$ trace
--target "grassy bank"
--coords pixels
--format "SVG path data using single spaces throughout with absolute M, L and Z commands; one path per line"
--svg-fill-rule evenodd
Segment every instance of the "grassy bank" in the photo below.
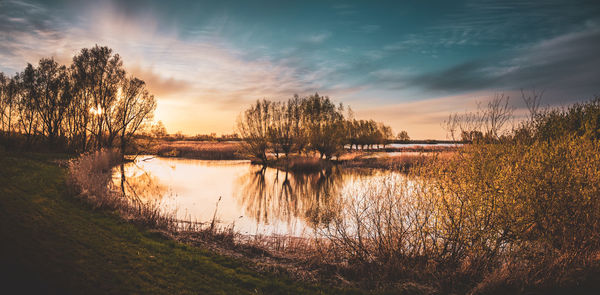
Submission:
M 215 293 L 219 294 L 292 293 L 338 293 L 339 290 L 322 290 L 318 287 L 308 286 L 269 274 L 263 274 L 250 270 L 244 261 L 217 255 L 207 250 L 165 239 L 152 231 L 127 223 L 114 213 L 96 210 L 72 195 L 66 187 L 66 169 L 55 164 L 56 156 L 33 154 L 9 154 L 0 152 L 0 260 L 3 274 L 0 278 L 5 288 L 14 287 L 22 293 L 72 293 L 105 294 L 109 293 L 180 294 Z

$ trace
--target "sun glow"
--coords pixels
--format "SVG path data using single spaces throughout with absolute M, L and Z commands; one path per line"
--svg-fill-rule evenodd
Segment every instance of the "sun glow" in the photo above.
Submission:
M 103 112 L 102 108 L 98 105 L 99 106 L 90 108 L 90 113 L 94 115 L 100 116 Z

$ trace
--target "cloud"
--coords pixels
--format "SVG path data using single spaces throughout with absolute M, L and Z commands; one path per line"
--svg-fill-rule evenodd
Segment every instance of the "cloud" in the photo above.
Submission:
M 568 33 L 532 44 L 509 52 L 505 55 L 465 62 L 449 68 L 424 74 L 409 76 L 405 75 L 398 77 L 397 84 L 409 87 L 419 87 L 434 92 L 450 93 L 474 91 L 489 89 L 514 90 L 522 88 L 529 89 L 533 88 L 545 89 L 550 102 L 564 101 L 565 99 L 578 100 L 598 93 L 600 89 L 598 82 L 600 75 L 600 56 L 596 53 L 600 45 L 600 26 L 591 25 L 580 31 Z

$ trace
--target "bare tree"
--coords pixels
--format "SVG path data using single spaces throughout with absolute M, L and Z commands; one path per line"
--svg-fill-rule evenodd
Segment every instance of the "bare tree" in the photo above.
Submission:
M 54 144 L 61 131 L 65 114 L 71 103 L 72 99 L 66 66 L 59 66 L 57 62 L 53 59 L 41 59 L 38 68 L 34 70 L 35 77 L 33 82 L 36 89 L 38 89 L 30 99 L 33 99 L 43 127 L 42 133 L 46 136 L 50 144 Z
M 511 121 L 514 108 L 509 103 L 509 97 L 502 94 L 495 94 L 488 103 L 486 108 L 482 108 L 478 101 L 476 110 L 462 114 L 453 113 L 449 115 L 449 118 L 445 121 L 443 125 L 452 140 L 457 140 L 460 135 L 461 140 L 473 142 L 485 138 L 489 140 L 497 140 L 505 128 L 506 123 Z
M 103 138 L 109 127 L 107 123 L 114 114 L 115 108 L 115 104 L 119 88 L 125 76 L 125 72 L 121 58 L 118 54 L 113 54 L 112 49 L 105 47 L 96 46 L 92 48 L 84 48 L 73 60 L 75 75 L 79 81 L 77 81 L 79 89 L 86 99 L 90 99 L 90 108 L 94 111 L 91 117 L 92 125 L 87 129 L 95 136 L 96 146 L 99 148 L 107 144 L 108 138 Z
M 130 142 L 133 136 L 144 124 L 152 119 L 153 113 L 156 108 L 156 101 L 153 95 L 147 90 L 145 82 L 137 78 L 127 78 L 123 80 L 121 87 L 121 96 L 117 102 L 115 115 L 113 119 L 117 124 L 116 131 L 119 133 L 121 154 L 124 156 L 127 146 Z
M 524 102 L 525 103 L 530 115 L 529 120 L 531 122 L 533 122 L 539 113 L 542 99 L 544 92 L 544 90 L 540 91 L 539 92 L 534 89 L 531 90 L 527 95 L 523 89 L 521 89 L 521 95 Z
M 507 122 L 511 119 L 514 108 L 509 105 L 509 96 L 505 96 L 504 94 L 495 94 L 491 101 L 488 103 L 488 107 L 484 112 L 484 118 L 483 120 L 486 131 L 486 135 L 493 139 L 498 139 L 503 128 Z

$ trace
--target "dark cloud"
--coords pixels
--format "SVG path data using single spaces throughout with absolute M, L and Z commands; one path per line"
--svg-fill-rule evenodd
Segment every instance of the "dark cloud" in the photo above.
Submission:
M 492 58 L 466 62 L 444 70 L 408 77 L 404 76 L 398 83 L 404 85 L 417 86 L 429 91 L 451 93 L 491 89 L 502 90 L 530 89 L 534 88 L 545 89 L 550 99 L 560 102 L 566 100 L 576 100 L 589 97 L 600 92 L 600 56 L 597 52 L 600 48 L 600 26 L 594 25 L 581 32 L 571 33 L 537 43 L 531 46 L 513 51 L 503 57 L 499 56 Z

